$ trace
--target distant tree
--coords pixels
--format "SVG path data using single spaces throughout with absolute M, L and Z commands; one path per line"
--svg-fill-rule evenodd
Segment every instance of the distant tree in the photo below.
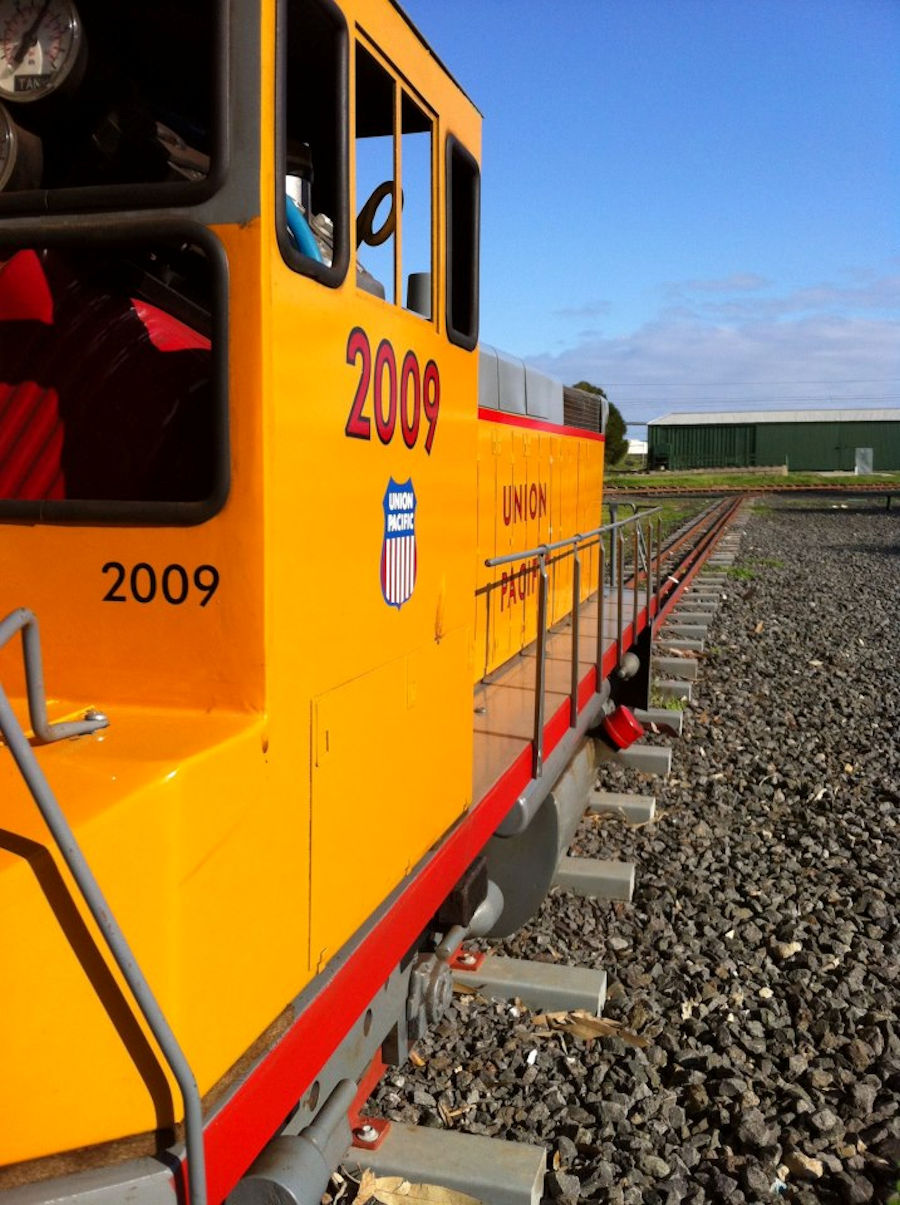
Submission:
M 606 400 L 609 408 L 606 430 L 606 436 L 604 460 L 606 466 L 611 467 L 622 461 L 627 453 L 628 447 L 626 436 L 627 426 L 618 408 L 610 402 L 604 390 L 586 381 L 581 381 L 572 387 L 601 397 Z

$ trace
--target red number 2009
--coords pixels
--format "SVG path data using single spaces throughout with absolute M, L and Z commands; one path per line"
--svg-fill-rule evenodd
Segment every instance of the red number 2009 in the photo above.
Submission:
M 422 371 L 414 350 L 407 351 L 398 372 L 397 358 L 389 340 L 382 340 L 376 349 L 373 366 L 371 347 L 368 337 L 358 326 L 352 330 L 348 339 L 346 361 L 350 365 L 359 363 L 359 378 L 345 429 L 347 437 L 371 440 L 372 420 L 365 411 L 371 388 L 371 405 L 377 437 L 383 445 L 390 444 L 396 432 L 398 414 L 401 435 L 407 448 L 413 449 L 418 441 L 423 413 L 427 427 L 424 443 L 426 453 L 431 454 L 440 410 L 440 381 L 438 368 L 434 360 L 429 360 Z

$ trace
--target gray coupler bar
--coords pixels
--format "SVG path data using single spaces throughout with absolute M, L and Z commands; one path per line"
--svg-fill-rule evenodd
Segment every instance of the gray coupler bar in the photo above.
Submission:
M 563 857 L 558 865 L 554 884 L 583 897 L 630 902 L 633 896 L 635 872 L 634 863 L 618 861 L 607 861 L 585 858 Z
M 488 955 L 475 971 L 453 969 L 454 982 L 463 987 L 471 988 L 493 999 L 506 1000 L 519 999 L 530 1008 L 543 1011 L 564 1011 L 583 1009 L 599 1016 L 605 1001 L 606 991 L 606 973 L 598 970 Z
M 546 1168 L 545 1148 L 447 1130 L 404 1125 L 394 1121 L 377 1150 L 351 1148 L 342 1165 L 356 1177 L 367 1167 L 380 1176 L 401 1176 L 409 1182 L 434 1185 L 462 1192 L 491 1205 L 540 1205 Z

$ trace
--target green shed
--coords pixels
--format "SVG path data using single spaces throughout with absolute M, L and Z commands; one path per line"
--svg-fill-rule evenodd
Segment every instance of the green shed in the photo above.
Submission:
M 672 413 L 648 423 L 648 467 L 674 470 L 786 465 L 790 471 L 815 471 L 874 472 L 900 470 L 900 409 L 864 409 L 855 410 L 805 410 L 716 413 Z

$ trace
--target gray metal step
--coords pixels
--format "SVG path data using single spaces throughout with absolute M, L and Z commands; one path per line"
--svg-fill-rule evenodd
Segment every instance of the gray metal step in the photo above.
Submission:
M 680 736 L 683 730 L 683 713 L 680 709 L 650 708 L 648 709 L 635 709 L 634 714 L 640 723 L 662 725 L 672 729 L 675 735 Z
M 635 869 L 634 863 L 620 861 L 608 861 L 585 858 L 563 857 L 557 868 L 554 884 L 583 897 L 630 902 L 633 896 Z
M 652 660 L 652 669 L 658 674 L 682 679 L 687 681 L 691 681 L 697 678 L 699 670 L 699 662 L 693 658 L 654 656 Z
M 710 623 L 713 617 L 714 612 L 710 612 L 695 610 L 688 610 L 675 607 L 673 614 L 679 624 L 696 625 L 705 629 Z
M 664 654 L 666 650 L 675 649 L 696 652 L 703 652 L 705 644 L 704 640 L 677 639 L 668 639 L 663 632 L 657 638 L 656 644 Z
M 629 768 L 648 774 L 667 775 L 671 768 L 672 749 L 666 746 L 647 745 L 640 742 L 636 742 L 626 749 L 619 751 L 616 756 L 620 762 Z
M 413 1126 L 393 1122 L 378 1149 L 350 1148 L 342 1166 L 356 1178 L 366 1167 L 380 1176 L 400 1176 L 412 1183 L 434 1185 L 462 1192 L 491 1205 L 540 1205 L 546 1168 L 545 1148 L 447 1130 Z
M 692 683 L 685 681 L 663 679 L 654 683 L 654 688 L 660 695 L 664 697 L 680 699 L 688 701 L 692 698 Z
M 594 790 L 589 798 L 588 807 L 589 812 L 601 815 L 605 814 L 618 815 L 633 824 L 646 823 L 654 818 L 656 802 L 655 797 L 629 793 L 622 793 Z M 682 714 L 667 711 L 667 715 Z
M 707 624 L 689 624 L 674 618 L 665 623 L 659 634 L 659 639 L 664 641 L 668 635 L 681 636 L 692 639 L 702 639 L 707 633 Z
M 601 970 L 487 955 L 479 967 L 472 971 L 453 968 L 453 982 L 474 989 L 487 997 L 503 1000 L 519 999 L 530 1008 L 547 1011 L 566 1011 L 583 1008 L 599 1016 L 605 1001 L 606 991 L 606 973 Z

